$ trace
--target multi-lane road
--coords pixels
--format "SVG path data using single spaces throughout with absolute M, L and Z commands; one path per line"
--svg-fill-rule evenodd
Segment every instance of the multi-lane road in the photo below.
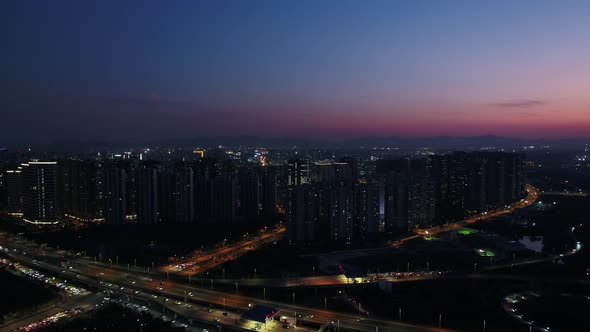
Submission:
M 519 209 L 527 207 L 534 203 L 538 199 L 539 193 L 537 189 L 530 185 L 526 185 L 527 197 L 513 204 L 494 210 L 485 212 L 468 218 L 461 221 L 450 223 L 444 225 L 423 229 L 415 229 L 416 234 L 395 240 L 393 243 L 394 246 L 401 246 L 406 242 L 422 236 L 429 236 L 449 231 L 484 220 L 511 213 Z
M 60 264 L 64 259 L 61 254 L 46 248 L 46 255 L 42 259 L 34 256 L 37 249 L 32 243 L 24 242 L 4 243 L 3 246 L 9 250 L 4 253 L 23 264 L 42 269 L 50 273 L 101 289 L 106 289 L 130 296 L 158 303 L 187 318 L 227 326 L 234 329 L 251 330 L 255 327 L 252 322 L 242 320 L 235 314 L 219 317 L 219 311 L 211 312 L 205 311 L 198 305 L 212 305 L 218 308 L 224 308 L 244 312 L 252 305 L 262 305 L 280 308 L 281 314 L 294 317 L 296 312 L 307 323 L 318 327 L 335 321 L 342 331 L 447 331 L 445 329 L 355 315 L 328 310 L 317 309 L 295 304 L 290 304 L 222 292 L 211 289 L 198 288 L 182 282 L 169 281 L 142 273 L 114 268 L 107 264 L 94 262 L 88 258 L 80 256 L 67 257 L 71 267 Z M 266 330 L 282 329 L 283 325 L 272 323 Z
M 201 274 L 206 271 L 213 269 L 222 265 L 228 261 L 237 259 L 239 257 L 264 245 L 280 240 L 283 236 L 286 230 L 284 224 L 280 224 L 270 228 L 265 228 L 254 234 L 246 234 L 244 238 L 234 243 L 228 244 L 225 241 L 216 248 L 196 251 L 187 258 L 172 264 L 162 266 L 159 270 L 163 272 L 167 272 L 186 276 L 191 275 Z

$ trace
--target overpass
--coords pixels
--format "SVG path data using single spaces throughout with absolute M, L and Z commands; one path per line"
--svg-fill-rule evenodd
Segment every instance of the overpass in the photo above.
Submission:
M 40 262 L 33 258 L 30 247 L 21 245 L 13 246 L 9 244 L 10 248 L 4 251 L 9 257 L 26 265 L 45 270 L 52 274 L 101 289 L 106 289 L 133 297 L 151 301 L 160 304 L 184 317 L 213 322 L 235 329 L 252 330 L 253 326 L 234 317 L 217 317 L 217 313 L 199 311 L 202 305 L 211 305 L 217 308 L 230 308 L 244 312 L 252 303 L 279 308 L 283 314 L 307 313 L 311 316 L 305 319 L 308 323 L 320 326 L 328 321 L 339 321 L 341 330 L 350 331 L 372 331 L 377 329 L 385 332 L 446 331 L 448 330 L 415 324 L 408 324 L 394 321 L 375 318 L 368 318 L 361 319 L 347 313 L 309 307 L 221 292 L 210 289 L 198 288 L 184 283 L 159 279 L 157 275 L 149 276 L 144 273 L 138 274 L 117 269 L 112 269 L 106 264 L 93 262 L 83 257 L 75 257 L 71 259 L 76 265 L 75 269 L 65 269 L 56 262 Z M 279 329 L 279 326 L 266 327 L 271 330 Z M 51 251 L 50 257 L 59 256 Z

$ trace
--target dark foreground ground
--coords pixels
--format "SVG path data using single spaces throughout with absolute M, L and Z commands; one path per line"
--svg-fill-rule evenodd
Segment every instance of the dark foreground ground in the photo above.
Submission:
M 9 272 L 2 269 L 0 272 L 0 294 L 2 294 L 0 298 L 0 324 L 6 315 L 15 314 L 26 311 L 34 311 L 37 307 L 42 305 L 55 298 L 58 294 L 53 290 L 46 287 L 35 281 L 18 277 Z
M 173 327 L 170 322 L 165 322 L 159 319 L 154 318 L 148 314 L 144 313 L 138 313 L 131 310 L 115 304 L 110 304 L 95 311 L 83 314 L 71 320 L 58 323 L 38 330 L 44 332 L 70 331 L 74 332 L 83 331 L 161 331 L 165 332 L 174 331 L 184 331 L 184 329 L 179 327 Z

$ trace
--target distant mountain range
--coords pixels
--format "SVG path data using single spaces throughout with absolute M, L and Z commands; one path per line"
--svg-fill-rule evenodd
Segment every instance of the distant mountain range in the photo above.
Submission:
M 239 146 L 277 148 L 335 148 L 339 149 L 356 148 L 390 148 L 411 149 L 428 148 L 436 150 L 478 150 L 484 148 L 507 149 L 520 149 L 524 147 L 536 146 L 534 147 L 547 146 L 557 149 L 577 150 L 583 148 L 590 143 L 590 138 L 558 139 L 523 139 L 503 137 L 491 135 L 483 136 L 459 137 L 445 136 L 439 136 L 420 138 L 407 138 L 395 136 L 374 136 L 354 138 L 339 138 L 309 139 L 292 137 L 274 138 L 268 138 L 256 136 L 233 136 L 199 137 L 188 139 L 177 139 L 153 142 L 161 146 L 192 147 L 198 146 L 207 147 L 218 146 L 235 147 Z
M 427 148 L 435 150 L 478 150 L 488 148 L 492 149 L 517 150 L 532 146 L 536 148 L 548 146 L 552 149 L 565 150 L 579 150 L 590 144 L 590 138 L 554 139 L 530 139 L 512 138 L 489 135 L 481 136 L 461 137 L 441 136 L 418 138 L 406 138 L 395 136 L 380 137 L 376 136 L 353 138 L 334 138 L 312 139 L 289 137 L 284 138 L 251 136 L 206 136 L 200 137 L 139 142 L 117 142 L 95 141 L 61 142 L 31 145 L 32 149 L 57 152 L 100 151 L 112 151 L 131 148 L 160 147 L 192 148 L 197 147 L 209 148 L 218 146 L 231 147 L 242 147 L 289 148 L 330 148 L 337 149 L 376 148 L 385 148 L 414 149 Z

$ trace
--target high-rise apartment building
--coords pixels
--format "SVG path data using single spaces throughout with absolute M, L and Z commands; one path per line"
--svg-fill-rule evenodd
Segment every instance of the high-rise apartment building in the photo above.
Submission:
M 107 224 L 119 225 L 126 222 L 127 212 L 127 201 L 128 197 L 127 192 L 127 187 L 128 183 L 127 179 L 128 175 L 125 168 L 118 164 L 110 164 L 104 167 L 104 217 Z
M 32 161 L 27 163 L 22 164 L 23 219 L 26 222 L 37 224 L 47 224 L 56 223 L 58 219 L 57 192 L 57 162 Z
M 158 166 L 157 162 L 147 161 L 141 163 L 137 169 L 136 182 L 137 192 L 135 196 L 137 200 L 137 221 L 141 224 L 154 224 L 159 222 L 160 218 L 159 200 L 158 196 L 159 192 Z
M 23 202 L 23 191 L 22 172 L 20 168 L 16 170 L 8 170 L 6 174 L 7 206 L 8 212 L 12 214 L 22 214 Z

